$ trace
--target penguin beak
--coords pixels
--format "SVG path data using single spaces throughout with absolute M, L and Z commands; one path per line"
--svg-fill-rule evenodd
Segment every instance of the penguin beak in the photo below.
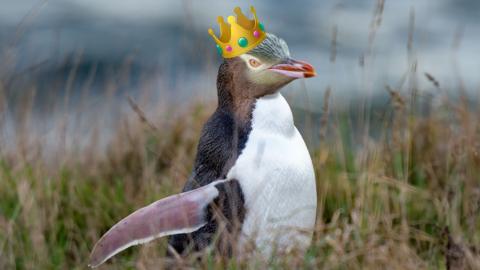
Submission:
M 316 72 L 313 66 L 306 62 L 292 59 L 288 59 L 278 64 L 272 66 L 268 69 L 270 70 L 295 79 L 300 78 L 308 78 L 316 76 Z

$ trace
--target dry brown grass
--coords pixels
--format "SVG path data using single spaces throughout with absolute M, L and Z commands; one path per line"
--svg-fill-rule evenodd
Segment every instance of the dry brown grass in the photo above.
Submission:
M 313 243 L 307 254 L 302 256 L 294 254 L 266 262 L 257 261 L 241 262 L 233 260 L 227 261 L 210 254 L 199 254 L 202 260 L 188 259 L 183 266 L 193 265 L 204 268 L 245 267 L 263 268 L 267 265 L 275 268 L 374 269 L 409 269 L 444 268 L 448 260 L 452 267 L 455 263 L 475 269 L 480 266 L 477 248 L 480 244 L 480 128 L 477 120 L 479 112 L 464 99 L 453 101 L 445 98 L 439 106 L 431 106 L 428 114 L 418 112 L 411 96 L 389 88 L 391 105 L 381 109 L 380 136 L 359 139 L 363 144 L 356 145 L 358 138 L 352 138 L 351 117 L 341 112 L 327 111 L 332 105 L 325 104 L 320 146 L 310 147 L 316 169 L 319 205 L 316 231 Z M 55 160 L 63 162 L 49 163 L 41 152 L 48 150 L 36 145 L 40 141 L 29 137 L 28 129 L 22 128 L 16 152 L 3 151 L 0 160 L 0 269 L 85 269 L 89 252 L 95 242 L 110 226 L 133 210 L 160 198 L 179 191 L 190 172 L 200 128 L 214 107 L 207 105 L 194 105 L 189 109 L 164 119 L 165 112 L 154 117 L 142 116 L 141 106 L 120 116 L 121 120 L 107 147 L 67 148 L 56 153 Z M 148 245 L 130 249 L 112 260 L 105 268 L 122 269 L 126 266 L 143 269 L 151 269 L 166 262 L 165 254 L 166 242 L 161 240 Z M 99 145 L 92 136 L 92 145 Z
M 414 51 L 413 36 L 415 16 L 412 9 L 408 45 L 409 68 L 399 88 L 386 87 L 390 97 L 388 106 L 376 106 L 367 98 L 347 112 L 338 109 L 327 101 L 336 94 L 334 85 L 327 90 L 322 116 L 316 119 L 308 115 L 295 115 L 321 124 L 321 130 L 302 129 L 303 136 L 319 139 L 309 146 L 316 172 L 319 205 L 314 240 L 306 255 L 291 254 L 266 261 L 257 260 L 243 261 L 222 259 L 211 254 L 194 254 L 178 265 L 185 267 L 208 269 L 269 268 L 284 269 L 446 269 L 480 269 L 480 129 L 478 104 L 465 94 L 450 98 L 444 93 L 465 92 L 461 81 L 456 89 L 443 89 L 438 79 L 428 73 L 424 74 L 435 93 L 431 99 L 417 86 L 418 74 Z M 132 110 L 124 111 L 115 116 L 115 124 L 105 138 L 99 131 L 105 123 L 94 121 L 90 122 L 88 133 L 69 133 L 72 123 L 66 118 L 60 118 L 51 132 L 57 134 L 53 145 L 46 146 L 46 140 L 32 129 L 32 98 L 28 93 L 23 102 L 11 104 L 7 96 L 11 81 L 2 68 L 0 79 L 0 127 L 4 123 L 7 110 L 15 113 L 17 125 L 13 137 L 6 138 L 0 132 L 0 269 L 85 269 L 92 246 L 110 226 L 133 210 L 166 196 L 179 192 L 190 172 L 200 128 L 214 107 L 210 104 L 193 104 L 186 109 L 163 109 L 147 113 L 135 102 L 131 102 Z M 165 262 L 166 240 L 159 240 L 147 245 L 129 249 L 107 263 L 102 269 L 159 269 Z M 369 45 L 360 63 L 369 79 L 376 33 L 382 22 L 384 1 L 377 1 L 370 27 Z M 331 63 L 335 65 L 337 30 L 336 25 L 332 31 Z M 62 89 L 69 93 L 74 70 Z M 65 99 L 54 103 L 68 108 L 68 93 Z M 29 93 L 35 93 L 35 85 L 29 85 Z M 373 88 L 366 78 L 365 90 Z M 114 93 L 116 86 L 113 82 L 108 89 Z M 101 105 L 114 107 L 119 103 Z

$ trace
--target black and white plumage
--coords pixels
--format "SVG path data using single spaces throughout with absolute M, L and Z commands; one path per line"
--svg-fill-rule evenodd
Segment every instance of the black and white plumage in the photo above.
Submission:
M 224 60 L 219 69 L 217 80 L 218 106 L 203 128 L 198 147 L 194 169 L 181 194 L 165 198 L 135 212 L 112 227 L 97 243 L 91 255 L 91 266 L 97 266 L 122 250 L 136 244 L 147 242 L 158 237 L 170 235 L 169 243 L 178 254 L 185 254 L 193 250 L 200 250 L 214 244 L 223 255 L 230 255 L 234 252 L 243 252 L 253 244 L 263 255 L 270 256 L 273 248 L 285 251 L 296 248 L 304 249 L 310 242 L 316 214 L 316 195 L 315 178 L 311 159 L 303 139 L 294 124 L 290 108 L 278 90 L 296 78 L 307 78 L 316 75 L 313 67 L 307 63 L 291 59 L 287 44 L 275 35 L 267 34 L 267 38 L 258 46 L 247 53 L 240 56 Z

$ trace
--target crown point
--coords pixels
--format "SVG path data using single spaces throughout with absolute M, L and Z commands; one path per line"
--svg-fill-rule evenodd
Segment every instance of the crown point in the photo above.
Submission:
M 242 37 L 238 39 L 238 43 L 240 47 L 245 48 L 248 44 L 248 40 L 244 37 Z
M 224 20 L 222 16 L 218 16 L 217 18 L 217 22 L 220 24 L 224 23 Z
M 258 20 L 255 8 L 252 6 L 250 6 L 251 14 L 252 12 L 255 21 L 257 21 Z
M 233 16 L 228 16 L 227 20 L 229 22 L 227 23 L 234 24 L 236 23 L 236 18 Z

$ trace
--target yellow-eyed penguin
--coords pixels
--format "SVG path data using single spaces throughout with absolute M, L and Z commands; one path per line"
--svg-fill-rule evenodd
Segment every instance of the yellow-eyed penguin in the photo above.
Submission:
M 169 236 L 169 244 L 179 255 L 213 246 L 219 252 L 228 256 L 253 248 L 268 257 L 274 251 L 304 250 L 310 243 L 315 222 L 317 201 L 314 171 L 309 153 L 302 137 L 294 124 L 291 109 L 279 91 L 285 85 L 298 78 L 307 78 L 315 76 L 315 70 L 310 64 L 292 59 L 285 41 L 272 34 L 264 32 L 264 27 L 259 23 L 253 8 L 254 19 L 247 22 L 237 7 L 237 24 L 249 30 L 251 35 L 246 37 L 247 43 L 254 43 L 256 38 L 262 38 L 255 47 L 242 46 L 240 38 L 237 46 L 217 44 L 217 49 L 225 58 L 219 69 L 217 79 L 218 107 L 205 124 L 199 141 L 194 169 L 182 192 L 160 200 L 136 211 L 113 226 L 95 245 L 90 258 L 90 266 L 96 267 L 121 251 L 131 246 L 148 242 L 158 237 Z M 249 49 L 235 56 L 235 49 Z M 220 31 L 226 32 L 224 21 Z M 226 34 L 234 38 L 235 32 Z M 231 24 L 236 22 L 228 18 Z

